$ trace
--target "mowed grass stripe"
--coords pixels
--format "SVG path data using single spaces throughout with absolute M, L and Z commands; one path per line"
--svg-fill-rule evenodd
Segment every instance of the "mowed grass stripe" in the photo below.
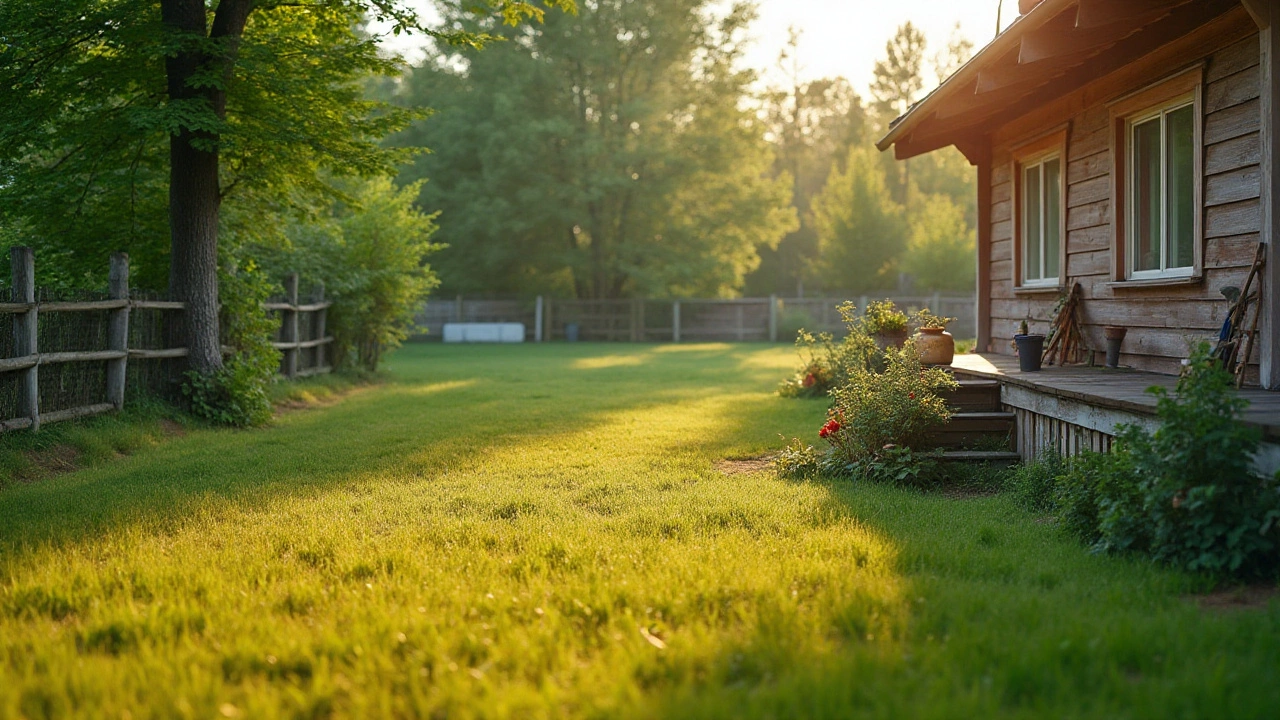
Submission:
M 633 346 L 585 344 L 511 347 L 408 346 L 393 358 L 391 383 L 355 393 L 331 408 L 286 414 L 272 429 L 248 432 L 198 432 L 111 464 L 41 483 L 0 490 L 0 717 L 266 717 L 881 716 L 1272 716 L 1280 703 L 1272 677 L 1280 661 L 1280 612 L 1269 610 L 1208 616 L 1181 598 L 1194 581 L 1138 562 L 1092 556 L 1001 497 L 957 501 L 893 488 L 781 481 L 768 472 L 726 476 L 713 469 L 719 458 L 754 456 L 781 445 L 779 435 L 812 437 L 826 410 L 822 402 L 780 400 L 771 391 L 795 360 L 791 349 L 744 345 Z

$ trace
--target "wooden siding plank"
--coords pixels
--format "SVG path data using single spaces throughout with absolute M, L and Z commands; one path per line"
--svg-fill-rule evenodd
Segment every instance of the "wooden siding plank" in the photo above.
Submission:
M 1105 224 L 1068 231 L 1067 249 L 1069 253 L 1084 252 L 1103 250 L 1110 250 L 1113 238 L 1112 230 L 1109 224 Z
M 1204 190 L 1204 201 L 1206 208 L 1251 199 L 1259 198 L 1261 174 L 1259 166 L 1251 165 L 1237 170 L 1208 177 L 1205 181 Z
M 1260 58 L 1259 51 L 1259 38 L 1256 34 L 1216 51 L 1210 58 L 1205 73 L 1205 81 L 1209 83 L 1215 82 L 1228 76 L 1249 68 L 1258 66 Z
M 1252 264 L 1260 237 L 1257 232 L 1238 236 L 1216 238 L 1206 244 L 1205 265 L 1206 269 L 1232 268 L 1248 267 Z
M 1069 161 L 1067 179 L 1069 185 L 1078 183 L 1098 177 L 1109 175 L 1111 170 L 1111 156 L 1108 149 L 1094 154 Z
M 1105 225 L 1110 222 L 1110 199 L 1068 209 L 1067 228 L 1069 232 L 1083 228 Z
M 1205 165 L 1204 171 L 1207 176 L 1237 169 L 1250 165 L 1258 165 L 1260 158 L 1260 139 L 1257 133 L 1253 133 L 1215 144 L 1206 148 Z
M 1207 208 L 1205 212 L 1205 237 L 1209 239 L 1250 233 L 1259 231 L 1261 223 L 1260 202 L 1256 199 L 1252 199 L 1225 205 Z
M 991 208 L 991 220 L 994 222 L 999 222 L 1011 220 L 1012 216 L 1012 205 L 1011 201 L 1005 201 L 1001 202 L 993 202 Z
M 1111 184 L 1109 175 L 1104 175 L 1092 179 L 1068 185 L 1067 202 L 1067 207 L 1072 208 L 1110 199 L 1111 195 Z
M 1069 254 L 1067 268 L 1069 277 L 1077 279 L 1093 275 L 1105 276 L 1110 273 L 1111 265 L 1110 253 L 1104 250 Z
M 1260 128 L 1260 102 L 1257 98 L 1206 116 L 1203 137 L 1204 144 L 1208 146 L 1251 133 L 1257 133 Z
M 1260 70 L 1255 66 L 1230 76 L 1220 81 L 1209 84 L 1205 87 L 1204 113 L 1212 113 L 1241 104 L 1259 97 L 1260 82 Z
M 992 242 L 991 261 L 1008 260 L 1012 259 L 1012 240 L 1000 240 Z

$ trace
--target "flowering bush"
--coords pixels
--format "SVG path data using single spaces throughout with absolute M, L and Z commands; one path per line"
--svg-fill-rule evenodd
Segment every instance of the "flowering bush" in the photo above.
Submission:
M 905 332 L 910 320 L 892 301 L 886 299 L 882 301 L 869 302 L 864 315 L 862 324 L 868 334 Z
M 844 303 L 838 309 L 849 332 L 843 340 L 837 342 L 829 333 L 814 335 L 802 330 L 798 334 L 796 344 L 803 363 L 793 376 L 782 381 L 778 393 L 784 397 L 823 397 L 844 380 L 852 369 L 869 367 L 876 362 L 877 349 L 874 342 L 863 329 L 855 307 L 850 303 Z
M 800 476 L 821 473 L 911 484 L 932 473 L 933 464 L 924 453 L 927 433 L 947 422 L 951 414 L 937 391 L 956 387 L 955 380 L 943 369 L 922 367 L 913 344 L 909 342 L 903 349 L 888 349 L 882 356 L 884 367 L 878 372 L 869 367 L 851 368 L 844 380 L 831 391 L 833 406 L 818 433 L 828 446 L 821 450 L 807 448 L 797 440 L 779 457 L 778 466 L 783 475 Z

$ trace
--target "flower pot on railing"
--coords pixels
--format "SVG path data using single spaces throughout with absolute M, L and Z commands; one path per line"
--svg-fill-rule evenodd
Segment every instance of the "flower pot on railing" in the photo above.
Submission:
M 1019 359 L 1019 369 L 1024 372 L 1041 371 L 1042 358 L 1045 336 L 1041 334 L 1021 334 L 1013 336 Z
M 1127 328 L 1116 326 L 1104 326 L 1104 332 L 1106 343 L 1106 353 L 1105 366 L 1108 368 L 1118 368 L 1122 343 L 1127 333 Z
M 931 365 L 950 365 L 954 358 L 955 350 L 955 344 L 953 336 L 942 327 L 921 327 L 915 341 L 917 353 L 922 364 Z

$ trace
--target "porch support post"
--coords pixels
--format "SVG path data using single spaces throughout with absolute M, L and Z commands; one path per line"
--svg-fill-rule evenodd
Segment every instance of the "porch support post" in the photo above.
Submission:
M 1280 258 L 1276 246 L 1280 239 L 1280 214 L 1274 205 L 1280 198 L 1280 130 L 1280 37 L 1275 19 L 1280 11 L 1280 3 L 1275 0 L 1253 0 L 1244 4 L 1260 27 L 1261 111 L 1261 165 L 1260 169 L 1261 241 L 1268 244 L 1266 262 L 1262 273 L 1261 298 L 1258 310 L 1261 314 L 1260 381 L 1262 386 L 1270 390 L 1280 390 L 1280 291 Z
M 976 276 L 977 280 L 976 297 L 976 351 L 981 352 L 993 352 L 991 332 L 991 264 L 992 214 L 991 202 L 992 196 L 992 155 L 989 140 L 985 139 L 977 153 L 977 239 Z

